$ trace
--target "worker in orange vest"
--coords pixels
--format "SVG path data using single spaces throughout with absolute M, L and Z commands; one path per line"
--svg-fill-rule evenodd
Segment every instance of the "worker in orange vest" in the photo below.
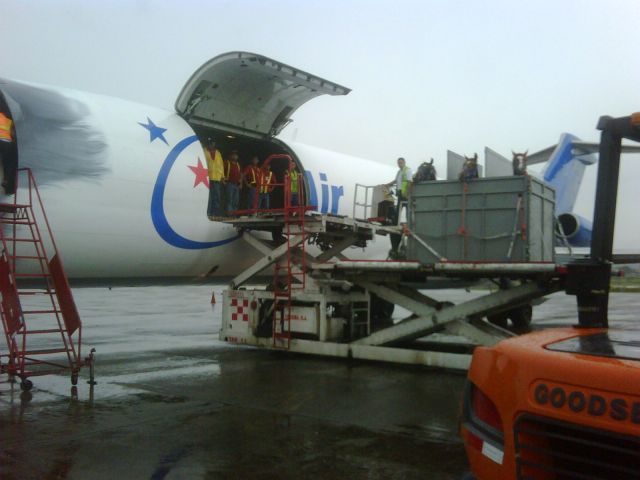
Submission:
M 251 160 L 250 164 L 246 166 L 243 172 L 243 184 L 247 192 L 247 209 L 253 209 L 257 208 L 257 190 L 260 176 L 259 157 L 254 155 Z
M 15 187 L 16 163 L 14 150 L 15 130 L 13 122 L 9 116 L 4 112 L 0 110 L 0 162 L 2 163 L 4 176 L 2 183 L 5 193 L 12 192 Z
M 273 189 L 274 179 L 273 173 L 269 165 L 264 165 L 261 171 L 260 177 L 259 192 L 258 209 L 262 210 L 266 210 L 270 209 L 270 199 L 271 193 Z

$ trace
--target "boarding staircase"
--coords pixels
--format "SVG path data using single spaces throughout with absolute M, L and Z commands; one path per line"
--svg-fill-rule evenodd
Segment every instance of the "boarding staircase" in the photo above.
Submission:
M 18 171 L 18 187 L 15 194 L 0 201 L 0 303 L 0 316 L 6 340 L 6 351 L 0 350 L 0 373 L 8 373 L 10 378 L 20 377 L 22 390 L 30 390 L 33 385 L 29 378 L 53 373 L 70 373 L 73 386 L 77 383 L 81 362 L 81 344 L 82 326 L 45 210 L 44 205 L 31 170 L 25 168 Z
M 291 182 L 287 175 L 284 182 L 284 206 L 283 210 L 287 250 L 284 262 L 275 262 L 273 289 L 274 295 L 273 324 L 273 348 L 289 350 L 291 343 L 291 327 L 293 296 L 296 291 L 303 291 L 306 286 L 306 251 L 305 212 L 310 208 L 303 205 L 291 206 Z M 298 196 L 303 199 L 302 182 L 300 182 Z

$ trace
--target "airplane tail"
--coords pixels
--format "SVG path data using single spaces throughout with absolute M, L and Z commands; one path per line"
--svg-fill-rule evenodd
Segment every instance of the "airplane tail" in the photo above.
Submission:
M 580 142 L 579 138 L 567 133 L 563 133 L 548 159 L 543 176 L 544 180 L 553 186 L 556 192 L 556 214 L 564 236 L 569 244 L 576 247 L 586 247 L 591 244 L 592 222 L 578 215 L 573 212 L 586 167 L 596 162 L 596 154 L 576 148 L 576 143 Z
M 553 186 L 556 191 L 556 215 L 573 212 L 576 200 L 586 167 L 596 162 L 596 154 L 585 152 L 574 146 L 579 139 L 573 135 L 564 132 L 548 159 L 543 176 L 544 180 Z

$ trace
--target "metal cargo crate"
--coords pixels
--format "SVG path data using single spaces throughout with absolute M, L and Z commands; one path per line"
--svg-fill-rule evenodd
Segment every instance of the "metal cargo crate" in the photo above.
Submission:
M 407 248 L 407 258 L 425 263 L 432 263 L 441 259 L 425 247 L 425 242 L 441 257 L 451 261 L 479 261 L 554 262 L 554 224 L 555 190 L 549 185 L 531 176 L 510 176 L 476 179 L 465 183 L 458 181 L 433 181 L 413 185 L 408 222 L 414 236 L 409 236 Z

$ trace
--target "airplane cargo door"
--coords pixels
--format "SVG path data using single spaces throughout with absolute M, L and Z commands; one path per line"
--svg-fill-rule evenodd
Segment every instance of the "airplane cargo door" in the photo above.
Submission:
M 321 95 L 347 95 L 350 89 L 260 55 L 244 52 L 230 52 L 213 58 L 200 67 L 189 79 L 178 96 L 175 105 L 176 112 L 190 124 L 204 145 L 211 139 L 215 139 L 216 148 L 220 150 L 225 158 L 230 153 L 237 152 L 243 169 L 249 162 L 251 157 L 258 156 L 261 165 L 268 156 L 274 154 L 288 154 L 294 159 L 302 180 L 306 184 L 305 170 L 300 160 L 289 146 L 275 137 L 291 122 L 291 115 L 306 102 Z M 284 205 L 282 187 L 274 189 L 272 196 L 272 209 Z M 277 183 L 284 183 L 284 172 L 287 168 L 277 161 L 272 164 Z M 301 203 L 306 204 L 309 199 L 301 198 Z M 240 204 L 246 207 L 248 203 L 241 200 Z
M 267 139 L 276 136 L 291 120 L 291 114 L 306 102 L 320 95 L 347 95 L 350 89 L 260 55 L 244 52 L 232 52 L 215 57 L 200 67 L 187 82 L 178 96 L 175 106 L 177 113 L 191 124 L 211 127 L 231 133 L 251 136 L 256 138 Z

